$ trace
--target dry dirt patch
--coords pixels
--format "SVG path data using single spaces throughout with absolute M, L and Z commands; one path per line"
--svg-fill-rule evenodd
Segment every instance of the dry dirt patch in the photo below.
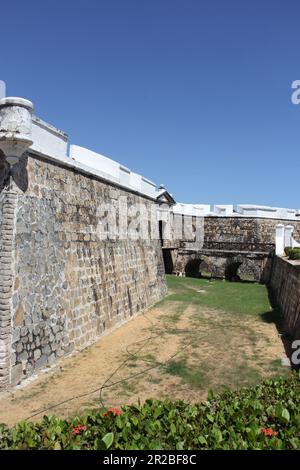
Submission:
M 245 315 L 241 316 L 202 306 L 167 299 L 159 305 L 140 315 L 102 338 L 95 344 L 74 356 L 62 359 L 56 369 L 46 374 L 42 374 L 35 381 L 11 393 L 4 395 L 0 400 L 0 422 L 5 422 L 9 425 L 36 414 L 33 419 L 40 419 L 43 414 L 57 414 L 64 417 L 82 412 L 88 408 L 100 406 L 101 402 L 106 406 L 120 407 L 125 404 L 145 400 L 149 398 L 165 398 L 198 401 L 206 398 L 208 389 L 221 390 L 226 387 L 249 385 L 280 371 L 280 359 L 283 355 L 283 348 L 273 324 L 261 322 L 255 317 Z M 100 394 L 100 386 L 104 386 Z

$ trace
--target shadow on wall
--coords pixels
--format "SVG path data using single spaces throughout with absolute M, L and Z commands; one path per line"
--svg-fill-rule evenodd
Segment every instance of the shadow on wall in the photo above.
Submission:
M 192 259 L 187 262 L 185 266 L 184 273 L 185 271 L 185 276 L 195 278 L 203 278 L 206 279 L 217 278 L 221 277 L 217 275 L 217 270 L 215 269 L 204 260 L 200 258 L 195 258 L 197 259 Z
M 225 279 L 227 280 L 236 282 L 241 281 L 241 278 L 238 274 L 238 270 L 242 264 L 242 262 L 238 261 L 234 261 L 228 263 L 225 269 Z
M 292 348 L 292 344 L 295 338 L 292 337 L 289 333 L 285 331 L 284 317 L 279 305 L 277 304 L 275 296 L 270 287 L 268 287 L 268 292 L 269 300 L 272 310 L 265 312 L 260 315 L 262 320 L 266 323 L 274 324 L 281 339 L 286 355 L 291 361 L 291 370 L 300 370 L 300 365 L 293 364 L 291 360 L 292 354 L 296 351 Z
M 172 274 L 174 270 L 174 266 L 172 256 L 171 250 L 169 249 L 163 249 L 163 257 L 165 272 L 167 274 Z
M 225 279 L 230 281 L 241 282 L 262 282 L 263 271 L 264 267 L 263 260 L 259 259 L 252 259 L 248 257 L 240 256 L 234 256 L 227 259 L 225 270 Z
M 5 159 L 4 155 L 1 149 L 0 150 L 0 194 L 7 185 L 9 180 L 9 165 Z
M 0 149 L 0 194 L 7 186 L 8 188 L 10 176 L 16 185 L 22 192 L 26 192 L 28 188 L 28 182 L 27 163 L 28 159 L 26 155 L 21 158 L 17 164 L 10 167 L 8 163 L 5 159 L 3 152 Z
M 188 260 L 184 269 L 186 277 L 201 278 L 214 278 L 225 279 L 232 282 L 260 282 L 262 273 L 260 265 L 251 260 L 245 259 L 239 259 L 235 257 L 229 257 L 226 262 L 227 263 L 219 264 L 214 262 L 208 263 L 204 260 L 200 258 Z
M 201 259 L 193 259 L 188 261 L 185 267 L 185 275 L 188 277 L 199 278 L 200 276 L 200 269 Z

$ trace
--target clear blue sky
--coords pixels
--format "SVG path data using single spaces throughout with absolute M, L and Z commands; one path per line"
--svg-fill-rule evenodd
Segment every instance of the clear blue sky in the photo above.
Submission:
M 164 183 L 178 201 L 205 203 L 252 203 L 299 207 L 300 107 L 291 104 L 291 82 L 300 78 L 300 0 L 77 0 L 71 1 L 11 0 L 1 3 L 1 58 L 0 79 L 6 80 L 8 94 L 32 99 L 37 115 L 69 133 L 71 142 L 105 154 L 158 183 Z

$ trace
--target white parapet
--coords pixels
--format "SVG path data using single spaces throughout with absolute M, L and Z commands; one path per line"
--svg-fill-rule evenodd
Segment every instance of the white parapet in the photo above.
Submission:
M 156 191 L 156 184 L 150 180 L 142 176 L 141 179 L 141 191 L 144 193 L 154 195 Z
M 176 203 L 172 195 L 166 191 L 163 186 L 157 189 L 155 183 L 144 177 L 132 171 L 120 163 L 100 154 L 77 145 L 71 145 L 68 155 L 68 137 L 66 133 L 32 115 L 33 106 L 30 101 L 20 98 L 5 98 L 5 83 L 0 80 L 0 148 L 11 165 L 17 163 L 26 150 L 30 147 L 32 151 L 49 159 L 59 161 L 68 166 L 99 177 L 128 189 L 158 200 L 160 196 L 166 198 L 167 211 L 181 215 L 201 217 L 233 217 L 277 219 L 279 221 L 300 221 L 300 210 L 248 204 L 194 204 Z M 291 227 L 281 228 L 284 226 L 278 225 L 278 251 L 283 254 L 284 246 L 294 243 L 294 247 L 300 244 L 293 239 Z
M 6 85 L 4 81 L 0 80 L 0 99 L 2 99 L 6 97 Z
M 175 214 L 189 215 L 199 217 L 203 217 L 206 215 L 210 214 L 210 205 L 208 204 L 186 204 L 182 202 L 179 202 L 172 207 L 172 211 Z
M 244 204 L 240 204 L 235 207 L 235 211 L 240 214 L 246 217 L 258 217 L 275 219 L 286 220 L 297 220 L 297 210 L 288 208 L 281 208 L 269 206 L 256 205 Z
M 277 224 L 276 227 L 276 239 L 275 237 L 276 243 L 276 255 L 278 256 L 282 256 L 284 255 L 285 241 L 285 228 L 283 224 Z
M 137 188 L 135 189 L 140 192 L 142 189 L 142 176 L 133 172 L 130 172 L 130 183 L 131 187 Z
M 284 229 L 284 247 L 292 247 L 292 236 L 294 228 L 292 225 L 286 225 Z
M 211 209 L 211 208 L 210 204 L 194 204 L 195 208 L 196 206 L 197 212 L 201 215 L 199 216 L 204 216 L 210 213 Z
M 109 158 L 97 153 L 90 150 L 77 145 L 70 145 L 70 157 L 74 160 L 83 164 L 89 167 L 93 168 L 109 175 L 116 179 L 119 179 L 120 173 L 120 165 L 118 162 L 114 161 Z
M 213 205 L 211 212 L 213 214 L 219 215 L 222 216 L 229 216 L 233 214 L 233 205 L 224 205 L 216 204 L 218 205 Z
M 288 225 L 284 226 L 283 224 L 278 224 L 276 227 L 276 255 L 280 256 L 284 255 L 284 250 L 286 247 L 290 247 L 294 248 L 296 247 L 300 247 L 300 243 L 296 241 L 293 237 L 294 228 L 292 225 Z
M 34 150 L 43 154 L 56 157 L 67 157 L 68 151 L 68 137 L 66 133 L 45 122 L 39 118 L 33 115 L 32 122 L 32 137 L 33 143 L 31 147 Z
M 70 145 L 70 155 L 71 159 L 82 164 L 83 165 L 102 173 L 104 178 L 115 183 L 117 183 L 124 187 L 133 191 L 136 191 L 152 198 L 156 198 L 156 184 L 144 177 L 133 172 L 123 165 L 103 155 L 97 153 L 85 148 L 75 145 Z

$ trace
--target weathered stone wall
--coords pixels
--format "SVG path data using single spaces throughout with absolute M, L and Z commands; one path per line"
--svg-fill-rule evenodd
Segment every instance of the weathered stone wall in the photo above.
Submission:
M 162 254 L 159 240 L 99 240 L 96 231 L 99 220 L 97 210 L 98 204 L 116 202 L 125 195 L 129 206 L 142 202 L 147 208 L 156 203 L 152 200 L 121 188 L 95 177 L 35 155 L 30 155 L 14 168 L 15 189 L 12 194 L 2 191 L 0 209 L 2 215 L 0 245 L 1 255 L 0 262 L 10 266 L 1 273 L 0 290 L 0 306 L 8 317 L 1 315 L 0 333 L 7 345 L 5 355 L 6 361 L 2 362 L 0 353 L 0 381 L 2 366 L 4 370 L 2 388 L 18 383 L 36 369 L 52 363 L 58 358 L 74 350 L 81 349 L 96 340 L 103 332 L 143 310 L 163 297 L 166 291 Z
M 163 212 L 160 212 L 160 217 L 162 217 L 161 227 L 162 247 L 168 249 L 184 247 L 185 248 L 197 249 L 202 247 L 203 243 L 204 223 L 204 218 L 193 216 L 169 213 L 165 217 L 167 224 L 164 220 L 164 216 Z
M 295 262 L 291 262 L 285 259 L 278 257 L 274 257 L 269 283 L 269 285 L 282 311 L 284 319 L 284 329 L 295 339 L 300 339 L 300 263 Z
M 12 262 L 13 256 L 13 246 L 15 227 L 15 211 L 17 195 L 11 186 L 10 181 L 7 181 L 7 186 L 2 188 L 0 195 L 0 390 L 8 387 L 10 382 L 11 372 L 11 341 L 12 333 L 11 310 L 11 302 L 13 278 Z
M 202 273 L 208 274 L 216 278 L 228 278 L 235 277 L 247 280 L 264 281 L 268 262 L 268 255 L 274 251 L 275 243 L 276 224 L 293 225 L 295 239 L 300 241 L 300 220 L 293 221 L 276 219 L 245 217 L 223 217 L 207 216 L 203 218 L 204 244 L 199 248 L 196 243 L 184 239 L 173 241 L 173 245 L 164 242 L 164 258 L 172 260 L 168 264 L 171 268 L 168 272 L 177 272 L 197 276 Z
M 268 258 L 266 255 L 253 254 L 249 253 L 229 253 L 205 250 L 201 252 L 189 252 L 173 250 L 173 252 L 177 252 L 174 257 L 174 272 L 181 273 L 191 277 L 208 276 L 214 278 L 235 280 L 234 278 L 243 280 L 262 281 Z
M 238 243 L 251 244 L 275 244 L 275 235 L 276 225 L 280 223 L 294 226 L 294 236 L 298 241 L 300 238 L 300 221 L 293 221 L 276 219 L 236 217 L 217 217 L 209 216 L 204 218 L 204 237 L 205 243 L 210 242 Z
M 193 217 L 191 217 L 193 230 L 192 234 L 188 236 L 183 235 L 180 239 L 174 235 L 174 231 L 171 230 L 171 239 L 163 239 L 163 248 L 172 248 L 197 250 L 203 248 L 207 248 L 227 250 L 233 250 L 232 244 L 236 244 L 236 251 L 242 250 L 243 251 L 271 251 L 271 247 L 266 245 L 275 245 L 276 224 L 291 225 L 294 227 L 294 238 L 300 242 L 300 220 L 291 220 L 249 217 L 228 217 L 206 216 L 202 218 Z M 198 232 L 201 233 L 200 242 L 196 240 L 196 227 Z

